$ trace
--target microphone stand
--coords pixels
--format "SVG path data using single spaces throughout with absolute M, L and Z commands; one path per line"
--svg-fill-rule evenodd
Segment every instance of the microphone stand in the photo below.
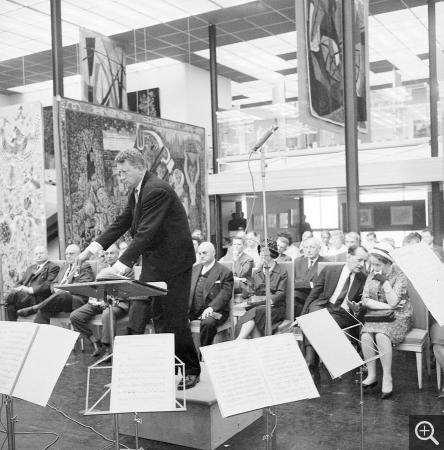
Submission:
M 266 450 L 277 450 L 276 437 L 276 432 L 277 420 L 275 406 L 271 406 L 265 410 L 266 416 L 266 434 L 263 439 L 265 442 L 265 446 Z M 266 190 L 265 185 L 266 169 L 267 165 L 265 161 L 265 152 L 262 141 L 260 149 L 261 155 L 262 196 L 263 198 L 264 237 L 265 245 L 262 250 L 265 258 L 269 257 L 268 236 L 266 200 Z M 270 265 L 266 262 L 264 265 L 265 285 L 266 299 L 266 319 L 265 336 L 272 336 L 271 311 L 270 273 Z M 266 139 L 279 127 L 273 126 L 269 129 L 270 133 Z

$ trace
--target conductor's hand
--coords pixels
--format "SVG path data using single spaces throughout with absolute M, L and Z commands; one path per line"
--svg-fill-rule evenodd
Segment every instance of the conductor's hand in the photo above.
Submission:
M 92 252 L 86 249 L 76 257 L 75 261 L 76 265 L 80 267 L 82 263 L 88 260 L 89 260 L 92 255 Z
M 201 317 L 202 320 L 208 317 L 212 316 L 212 315 L 214 311 L 212 307 L 209 307 L 205 309 L 202 314 Z

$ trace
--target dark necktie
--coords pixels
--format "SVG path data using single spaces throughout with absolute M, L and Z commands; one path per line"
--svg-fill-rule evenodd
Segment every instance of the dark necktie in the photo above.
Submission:
M 71 271 L 72 265 L 69 265 L 67 270 L 66 271 L 60 284 L 67 284 L 69 276 Z
M 339 310 L 347 294 L 350 287 L 351 276 L 351 272 L 347 278 L 339 295 L 337 299 L 334 304 L 334 308 L 335 310 Z

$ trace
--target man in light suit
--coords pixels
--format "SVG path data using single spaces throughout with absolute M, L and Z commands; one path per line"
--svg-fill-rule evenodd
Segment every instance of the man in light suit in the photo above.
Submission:
M 233 271 L 234 279 L 234 285 L 235 293 L 242 293 L 242 286 L 245 284 L 251 284 L 252 271 L 254 267 L 254 259 L 246 253 L 244 251 L 246 244 L 245 237 L 237 236 L 233 238 L 232 244 L 233 250 L 231 255 L 227 255 L 220 259 L 222 261 L 233 261 L 234 263 Z
M 88 303 L 73 311 L 70 315 L 70 320 L 75 331 L 79 332 L 93 343 L 94 350 L 91 356 L 98 357 L 104 349 L 103 359 L 107 358 L 110 354 L 109 349 L 111 340 L 115 337 L 111 335 L 109 315 L 110 310 L 103 300 L 99 300 L 94 298 L 90 298 Z M 128 302 L 114 299 L 112 308 L 113 312 L 114 328 L 114 334 L 116 331 L 117 320 L 124 317 L 128 312 Z M 111 267 L 117 262 L 120 252 L 116 244 L 112 244 L 105 252 L 105 262 L 107 267 Z M 98 314 L 102 314 L 102 329 L 100 341 L 95 337 L 88 324 L 92 317 Z M 133 269 L 129 268 L 122 274 L 133 281 L 135 279 Z
M 175 333 L 175 354 L 185 365 L 185 384 L 179 383 L 178 389 L 186 389 L 194 387 L 199 381 L 200 369 L 199 359 L 192 338 L 188 317 L 188 298 L 190 290 L 192 268 L 196 259 L 186 212 L 180 199 L 173 187 L 153 174 L 147 171 L 145 160 L 141 152 L 135 149 L 121 151 L 115 159 L 120 180 L 129 189 L 128 202 L 121 214 L 115 220 L 78 258 L 79 263 L 85 261 L 102 249 L 106 249 L 128 231 L 133 239 L 126 250 L 112 268 L 106 270 L 122 274 L 125 269 L 134 265 L 142 254 L 142 268 L 140 282 L 164 281 L 169 289 L 167 295 L 153 298 L 153 320 L 156 333 Z M 145 302 L 137 302 L 131 307 L 143 311 L 139 314 L 148 317 L 143 310 L 149 307 Z M 128 326 L 133 334 L 139 332 L 130 321 Z
M 212 342 L 217 333 L 217 327 L 223 324 L 228 318 L 229 314 L 230 300 L 232 296 L 234 280 L 232 272 L 227 267 L 215 261 L 215 250 L 213 244 L 209 242 L 204 242 L 199 246 L 198 253 L 201 259 L 202 263 L 194 266 L 192 275 L 190 296 L 189 297 L 189 321 L 201 319 L 200 328 L 200 342 L 201 346 L 211 345 Z
M 79 269 L 75 263 L 75 259 L 80 253 L 80 248 L 74 244 L 70 244 L 65 251 L 66 263 L 60 270 L 56 278 L 51 285 L 51 295 L 45 300 L 37 305 L 22 309 L 17 312 L 19 316 L 25 317 L 37 313 L 34 323 L 43 324 L 50 324 L 50 318 L 55 316 L 61 312 L 70 312 L 82 306 L 88 301 L 88 297 L 79 295 L 74 295 L 66 291 L 56 288 L 55 285 L 62 284 L 87 283 L 94 281 L 92 269 L 89 263 L 84 263 Z
M 301 314 L 306 300 L 317 280 L 318 276 L 318 262 L 328 262 L 328 260 L 319 255 L 321 248 L 321 242 L 316 238 L 309 238 L 302 242 L 303 250 L 305 256 L 297 258 L 294 262 L 294 296 L 295 304 L 294 309 L 295 313 L 295 317 L 299 317 Z
M 34 250 L 34 255 L 36 263 L 28 267 L 20 281 L 7 296 L 5 304 L 9 321 L 17 321 L 17 311 L 23 308 L 32 306 L 41 302 L 51 295 L 50 287 L 52 282 L 56 277 L 59 272 L 60 268 L 57 264 L 48 261 L 48 253 L 46 247 L 42 246 L 36 246 Z
M 320 273 L 316 283 L 309 295 L 306 301 L 301 314 L 302 315 L 326 308 L 341 328 L 346 328 L 357 323 L 353 312 L 347 302 L 360 303 L 364 285 L 366 280 L 366 276 L 363 272 L 368 256 L 367 250 L 361 246 L 349 246 L 347 254 L 347 262 L 343 265 L 334 265 L 325 267 Z M 304 338 L 304 342 L 306 350 L 306 359 L 309 369 L 312 374 L 315 384 L 319 385 L 320 381 L 319 368 L 319 357 L 315 352 L 309 341 Z M 292 325 L 296 325 L 296 320 Z

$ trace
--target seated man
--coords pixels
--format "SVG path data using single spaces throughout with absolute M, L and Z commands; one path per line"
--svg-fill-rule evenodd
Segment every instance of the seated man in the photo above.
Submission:
M 251 282 L 251 275 L 254 264 L 254 259 L 244 252 L 245 246 L 245 237 L 237 236 L 233 238 L 233 250 L 231 255 L 225 255 L 220 261 L 233 261 L 234 265 L 233 269 L 235 293 L 242 293 L 242 286 Z
M 350 309 L 349 303 L 353 302 L 356 303 L 360 302 L 365 282 L 367 277 L 362 271 L 368 258 L 367 250 L 361 246 L 352 246 L 348 248 L 347 257 L 347 261 L 344 266 L 338 265 L 326 266 L 320 273 L 316 283 L 309 295 L 306 301 L 301 314 L 302 315 L 326 308 L 341 328 L 346 328 L 357 323 L 353 313 Z M 319 366 L 319 358 L 310 343 L 304 337 L 304 342 L 306 350 L 306 361 L 312 374 L 315 384 L 319 385 L 320 381 Z M 297 324 L 296 320 L 291 327 Z
M 60 284 L 88 283 L 94 281 L 92 269 L 89 263 L 85 262 L 81 265 L 80 270 L 75 264 L 75 259 L 80 253 L 80 249 L 76 244 L 71 244 L 65 249 L 66 263 L 60 270 L 56 278 L 51 285 L 51 290 L 52 294 L 45 300 L 37 305 L 22 309 L 17 312 L 19 316 L 25 317 L 37 313 L 34 323 L 43 324 L 50 324 L 50 318 L 55 316 L 61 312 L 70 312 L 84 305 L 88 300 L 87 296 L 74 295 L 66 291 L 55 288 L 54 286 Z
M 52 294 L 50 288 L 52 282 L 56 277 L 59 272 L 60 268 L 57 264 L 48 261 L 48 253 L 46 247 L 42 246 L 35 246 L 34 253 L 35 263 L 27 268 L 23 276 L 6 298 L 5 306 L 8 314 L 8 321 L 17 321 L 17 310 L 40 303 Z
M 73 326 L 74 330 L 79 332 L 91 341 L 95 350 L 91 355 L 95 357 L 99 356 L 102 350 L 102 344 L 105 349 L 104 358 L 110 354 L 109 350 L 110 342 L 115 337 L 111 335 L 109 315 L 111 311 L 103 301 L 94 298 L 90 298 L 88 303 L 73 311 L 70 316 L 70 320 Z M 115 299 L 112 306 L 114 321 L 114 335 L 116 331 L 117 320 L 125 316 L 128 312 L 128 302 Z M 95 337 L 88 324 L 92 317 L 102 313 L 102 331 L 100 341 Z M 114 265 L 119 257 L 119 248 L 113 243 L 105 252 L 105 262 L 109 268 Z M 122 275 L 134 280 L 134 270 L 128 267 Z
M 444 254 L 443 247 L 438 246 L 434 242 L 434 237 L 431 229 L 430 228 L 426 228 L 421 231 L 422 239 L 421 237 L 422 242 L 429 246 L 438 257 L 442 263 L 443 261 L 444 263 Z
M 284 262 L 289 262 L 293 261 L 292 258 L 285 253 L 289 246 L 289 242 L 287 238 L 286 238 L 282 236 L 277 238 L 276 243 L 277 248 L 276 249 L 279 255 L 275 260 L 277 263 Z
M 205 346 L 210 345 L 217 333 L 217 327 L 223 324 L 229 317 L 230 300 L 232 296 L 234 280 L 232 272 L 227 267 L 215 261 L 215 249 L 212 243 L 208 242 L 203 242 L 199 247 L 198 252 L 201 262 L 193 267 L 190 296 L 189 299 L 189 320 L 201 320 L 200 327 L 200 345 Z
M 262 265 L 253 272 L 252 284 L 247 286 L 244 290 L 243 297 L 249 299 L 248 302 L 250 309 L 241 318 L 237 325 L 238 336 L 237 339 L 246 339 L 250 334 L 252 338 L 260 337 L 266 334 L 266 297 L 265 274 L 264 269 L 265 265 L 269 265 L 270 283 L 271 319 L 272 325 L 272 332 L 274 332 L 285 317 L 286 311 L 285 295 L 288 276 L 286 269 L 281 266 L 274 260 L 278 255 L 276 248 L 276 242 L 272 239 L 268 237 L 269 256 L 265 256 L 263 250 L 261 253 Z
M 321 248 L 321 242 L 316 238 L 309 238 L 302 242 L 303 250 L 305 257 L 297 258 L 294 262 L 294 305 L 295 317 L 299 317 L 301 314 L 306 300 L 318 278 L 318 262 L 329 262 L 326 258 L 319 256 Z

